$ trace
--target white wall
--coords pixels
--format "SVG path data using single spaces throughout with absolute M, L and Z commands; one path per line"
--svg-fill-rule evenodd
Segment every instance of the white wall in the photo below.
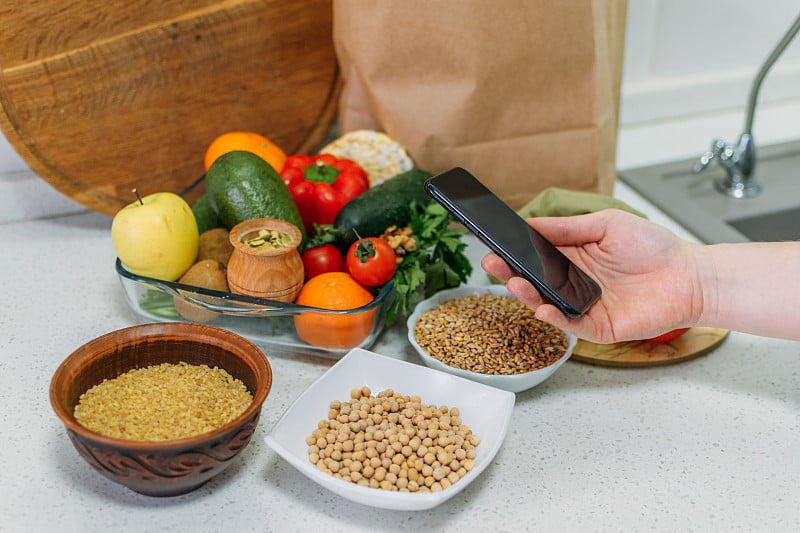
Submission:
M 708 148 L 713 138 L 721 137 L 733 143 L 744 128 L 746 106 L 753 80 L 764 61 L 800 14 L 800 4 L 795 0 L 629 0 L 621 103 L 618 166 L 623 168 L 698 156 Z M 800 139 L 800 34 L 789 45 L 768 73 L 761 87 L 753 130 L 757 146 Z
M 622 93 L 620 138 L 618 149 L 618 164 L 621 168 L 701 154 L 715 136 L 735 140 L 743 126 L 745 106 L 752 80 L 761 64 L 800 12 L 798 0 L 628 0 L 628 17 Z M 765 144 L 800 138 L 800 40 L 799 36 L 789 46 L 768 75 L 762 87 L 754 128 L 756 141 Z M 0 223 L 33 216 L 46 216 L 81 208 L 33 176 L 5 139 L 0 136 Z
M 751 0 L 629 0 L 628 22 L 624 65 L 622 123 L 629 125 L 744 108 L 754 76 L 760 66 L 800 13 L 800 4 L 795 0 L 768 0 L 756 2 Z M 800 37 L 796 37 L 790 44 L 769 72 L 762 86 L 760 97 L 762 103 L 800 101 Z

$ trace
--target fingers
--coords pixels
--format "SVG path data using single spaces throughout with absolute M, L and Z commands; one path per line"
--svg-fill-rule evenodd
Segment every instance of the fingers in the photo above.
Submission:
M 481 260 L 481 267 L 487 272 L 493 276 L 504 282 L 516 275 L 510 267 L 498 256 L 493 253 L 489 253 Z
M 506 287 L 510 293 L 517 297 L 522 302 L 535 311 L 540 306 L 546 302 L 541 295 L 531 283 L 524 279 L 515 275 L 506 281 Z

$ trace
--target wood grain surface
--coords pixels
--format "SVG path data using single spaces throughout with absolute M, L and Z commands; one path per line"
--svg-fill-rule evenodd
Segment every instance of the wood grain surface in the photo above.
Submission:
M 571 358 L 577 361 L 604 366 L 629 367 L 642 367 L 666 365 L 685 361 L 705 354 L 716 348 L 727 336 L 730 330 L 701 327 L 694 327 L 679 337 L 667 343 L 653 343 L 645 341 L 631 341 L 604 345 L 579 340 Z
M 275 1 L 269 0 L 167 0 L 160 2 L 133 0 L 34 1 L 4 0 L 0 5 L 0 128 L 18 153 L 33 170 L 60 191 L 92 209 L 110 215 L 133 200 L 130 190 L 135 186 L 143 194 L 160 191 L 179 192 L 202 175 L 204 150 L 218 134 L 232 130 L 258 131 L 289 152 L 304 152 L 318 148 L 334 123 L 340 82 L 332 39 L 332 0 Z

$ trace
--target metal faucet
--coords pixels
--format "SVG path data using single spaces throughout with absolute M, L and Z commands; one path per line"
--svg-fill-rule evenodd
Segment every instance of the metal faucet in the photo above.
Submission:
M 724 139 L 714 139 L 708 152 L 703 154 L 693 168 L 694 173 L 699 173 L 709 166 L 716 159 L 726 172 L 726 176 L 714 180 L 714 185 L 717 190 L 734 198 L 747 198 L 756 196 L 761 192 L 761 187 L 753 173 L 756 161 L 756 152 L 752 132 L 756 104 L 758 95 L 761 85 L 769 70 L 800 29 L 800 15 L 765 61 L 753 81 L 747 105 L 745 125 L 744 130 L 735 146 L 728 144 Z

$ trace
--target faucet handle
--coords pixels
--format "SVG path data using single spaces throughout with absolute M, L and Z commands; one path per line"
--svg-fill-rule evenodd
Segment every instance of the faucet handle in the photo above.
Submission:
M 698 161 L 694 164 L 692 169 L 694 173 L 699 173 L 706 169 L 712 162 L 716 158 L 720 160 L 721 162 L 729 159 L 732 154 L 732 148 L 721 138 L 713 139 L 710 149 L 701 156 Z

